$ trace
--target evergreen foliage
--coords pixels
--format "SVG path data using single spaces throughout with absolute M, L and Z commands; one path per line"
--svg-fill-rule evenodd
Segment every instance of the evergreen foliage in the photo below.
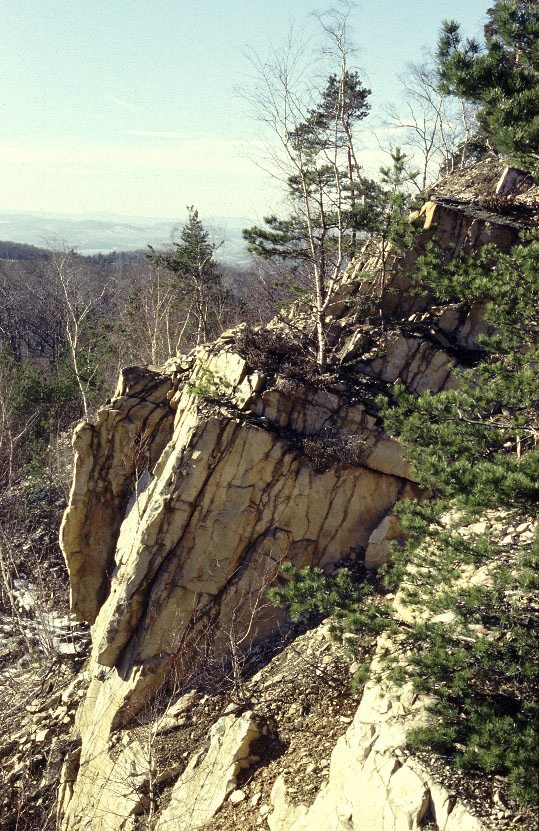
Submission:
M 188 220 L 182 229 L 179 242 L 174 242 L 172 251 L 166 252 L 155 251 L 151 245 L 149 257 L 158 265 L 162 266 L 171 273 L 176 297 L 175 302 L 178 312 L 184 319 L 192 317 L 197 344 L 208 340 L 218 318 L 225 294 L 221 281 L 221 275 L 213 255 L 220 246 L 210 241 L 209 234 L 201 221 L 197 210 L 192 205 L 188 210 Z
M 256 226 L 242 231 L 250 252 L 265 258 L 277 257 L 289 261 L 293 268 L 303 262 L 320 267 L 329 275 L 336 257 L 347 260 L 353 250 L 357 225 L 354 210 L 363 181 L 354 157 L 352 130 L 367 116 L 370 106 L 367 101 L 370 91 L 363 86 L 358 73 L 346 71 L 341 80 L 335 75 L 330 75 L 317 107 L 310 109 L 304 120 L 295 124 L 288 137 L 290 150 L 294 157 L 294 170 L 287 178 L 288 196 L 293 207 L 290 217 L 279 219 L 275 214 L 264 218 L 267 228 Z
M 380 167 L 379 181 L 364 181 L 361 189 L 362 201 L 355 211 L 355 221 L 357 229 L 373 235 L 377 241 L 398 250 L 410 245 L 413 240 L 413 229 L 409 217 L 412 199 L 408 186 L 419 176 L 418 171 L 409 169 L 409 156 L 396 147 L 390 154 L 391 164 Z
M 317 363 L 323 368 L 326 363 L 326 313 L 339 277 L 355 250 L 357 240 L 356 207 L 362 199 L 361 190 L 364 179 L 355 149 L 355 130 L 368 113 L 370 90 L 363 86 L 359 74 L 347 66 L 351 52 L 347 34 L 348 12 L 327 12 L 331 20 L 321 23 L 329 42 L 329 53 L 338 63 L 339 71 L 329 75 L 324 88 L 320 91 L 315 78 L 307 89 L 303 78 L 295 78 L 294 61 L 290 53 L 283 56 L 274 55 L 269 62 L 253 61 L 263 89 L 254 96 L 255 107 L 263 123 L 271 125 L 282 148 L 282 158 L 278 160 L 276 177 L 285 181 L 291 211 L 285 218 L 272 215 L 265 218 L 266 227 L 253 226 L 242 231 L 249 251 L 264 258 L 284 261 L 293 272 L 302 271 L 313 288 L 313 310 L 316 323 Z
M 398 592 L 402 603 L 410 607 L 409 623 L 396 618 L 390 604 L 364 586 L 350 584 L 351 575 L 341 570 L 337 579 L 325 577 L 320 570 L 285 571 L 290 585 L 273 594 L 273 600 L 289 607 L 294 615 L 313 611 L 334 616 L 337 637 L 349 631 L 368 641 L 387 630 L 399 650 L 386 650 L 381 677 L 398 684 L 410 679 L 417 691 L 431 696 L 437 725 L 411 732 L 409 742 L 418 747 L 428 747 L 448 755 L 457 767 L 507 775 L 513 797 L 522 803 L 539 804 L 538 782 L 539 768 L 539 534 L 531 545 L 516 547 L 500 540 L 502 532 L 482 521 L 488 515 L 501 528 L 525 517 L 536 518 L 539 491 L 539 239 L 529 234 L 506 255 L 491 247 L 446 263 L 444 252 L 432 245 L 418 263 L 414 290 L 434 293 L 442 301 L 462 302 L 465 312 L 480 304 L 490 327 L 471 366 L 455 371 L 458 387 L 435 394 L 410 395 L 397 385 L 391 397 L 378 399 L 387 430 L 399 436 L 418 482 L 434 496 L 425 502 L 406 501 L 397 507 L 403 531 L 410 536 L 405 549 L 395 548 L 392 565 L 385 568 L 384 587 Z
M 475 303 L 484 306 L 484 318 L 491 326 L 491 334 L 481 339 L 480 364 L 457 373 L 459 388 L 432 395 L 428 392 L 418 397 L 407 395 L 401 387 L 395 387 L 393 404 L 382 403 L 387 428 L 401 437 L 420 483 L 435 493 L 476 511 L 500 505 L 532 510 L 539 497 L 539 382 L 537 364 L 539 356 L 539 239 L 529 235 L 507 255 L 488 245 L 477 253 L 463 256 L 445 265 L 443 253 L 432 246 L 418 262 L 416 278 L 417 285 L 435 292 L 442 301 L 463 301 L 469 310 Z
M 391 164 L 380 168 L 380 176 L 378 181 L 366 181 L 361 185 L 362 200 L 355 210 L 355 220 L 357 228 L 373 237 L 380 260 L 380 285 L 378 294 L 380 315 L 383 320 L 383 303 L 390 261 L 395 269 L 395 253 L 413 245 L 416 229 L 410 219 L 412 200 L 409 185 L 415 181 L 419 172 L 408 167 L 409 157 L 397 147 L 390 152 Z
M 463 40 L 459 24 L 453 20 L 445 23 L 438 45 L 440 91 L 457 95 L 479 105 L 479 122 L 484 142 L 498 152 L 513 159 L 520 165 L 536 174 L 539 170 L 539 6 L 535 0 L 497 0 L 489 13 L 489 22 L 485 28 L 485 44 L 483 48 L 474 40 Z
M 225 378 L 217 375 L 209 367 L 202 367 L 198 375 L 194 384 L 186 387 L 188 392 L 202 400 L 212 402 L 225 403 L 229 400 L 232 386 L 230 382 Z
M 320 313 L 322 330 L 325 326 L 324 317 L 338 276 L 369 235 L 374 239 L 381 258 L 381 284 L 379 288 L 380 302 L 384 292 L 390 253 L 411 246 L 416 232 L 410 220 L 411 196 L 409 186 L 419 173 L 410 169 L 408 156 L 397 147 L 390 154 L 391 164 L 381 167 L 378 181 L 362 177 L 354 178 L 353 166 L 345 166 L 335 178 L 335 169 L 328 165 L 322 168 L 313 167 L 307 178 L 310 184 L 308 195 L 313 197 L 318 214 L 310 210 L 310 220 L 299 210 L 287 218 L 280 218 L 275 215 L 265 217 L 266 228 L 254 227 L 242 231 L 250 252 L 266 259 L 280 259 L 288 264 L 292 276 L 303 270 L 317 270 L 322 277 L 320 299 L 313 302 L 315 313 Z M 297 129 L 303 139 L 315 148 L 325 149 L 325 140 L 321 135 L 315 142 L 311 132 L 321 125 L 326 130 L 327 120 L 317 112 L 312 114 L 312 122 Z M 290 194 L 297 203 L 301 200 L 301 176 L 295 176 L 290 178 Z M 354 94 L 363 103 L 368 92 L 357 86 Z M 300 292 L 298 287 L 292 286 L 296 299 Z M 306 300 L 306 291 L 301 289 L 302 300 Z M 360 84 L 355 74 L 354 83 Z M 362 103 L 364 115 L 366 105 Z

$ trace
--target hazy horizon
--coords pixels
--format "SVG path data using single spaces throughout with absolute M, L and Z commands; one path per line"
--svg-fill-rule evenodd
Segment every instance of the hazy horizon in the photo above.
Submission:
M 41 248 L 46 248 L 66 244 L 84 255 L 145 249 L 148 245 L 163 247 L 171 243 L 172 237 L 178 238 L 181 228 L 187 219 L 187 211 L 184 217 L 159 218 L 118 214 L 103 212 L 92 215 L 46 212 L 2 211 L 0 215 L 0 240 L 31 245 Z M 253 219 L 249 217 L 208 216 L 203 219 L 205 227 L 213 241 L 224 244 L 216 251 L 216 259 L 229 264 L 245 263 L 249 258 L 241 233 L 242 229 L 252 223 Z
M 118 0 L 113 4 L 90 0 L 85 5 L 59 0 L 45 8 L 40 0 L 3 0 L 3 44 L 0 61 L 2 128 L 0 135 L 0 166 L 3 184 L 0 212 L 66 215 L 129 217 L 182 220 L 188 205 L 195 204 L 201 216 L 248 217 L 258 221 L 281 203 L 281 187 L 251 160 L 260 150 L 260 129 L 237 89 L 249 82 L 250 67 L 244 53 L 247 46 L 265 56 L 270 43 L 285 44 L 291 25 L 314 45 L 320 26 L 312 13 L 325 7 L 309 0 L 276 0 L 271 6 L 263 0 L 201 0 L 197 4 L 172 0 Z M 378 147 L 385 103 L 399 99 L 398 76 L 410 61 L 421 62 L 426 48 L 434 49 L 442 20 L 451 16 L 462 22 L 464 34 L 480 36 L 489 0 L 471 4 L 466 0 L 431 0 L 411 0 L 406 5 L 390 0 L 358 3 L 348 18 L 363 80 L 372 90 L 372 113 L 364 123 L 361 158 L 366 170 L 377 169 L 385 154 Z

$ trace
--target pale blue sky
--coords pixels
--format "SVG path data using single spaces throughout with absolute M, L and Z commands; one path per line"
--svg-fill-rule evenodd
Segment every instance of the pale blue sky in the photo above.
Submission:
M 293 25 L 301 32 L 316 31 L 318 25 L 311 13 L 328 7 L 309 0 L 111 0 L 3 0 L 0 9 L 2 40 L 0 51 L 0 174 L 2 181 L 0 210 L 45 211 L 94 215 L 99 212 L 160 217 L 184 217 L 186 204 L 197 204 L 202 215 L 261 217 L 279 196 L 275 186 L 250 162 L 244 142 L 254 141 L 258 132 L 245 103 L 233 92 L 249 72 L 244 53 L 247 44 L 263 55 L 269 42 L 280 43 Z M 410 61 L 421 61 L 425 48 L 433 48 L 442 20 L 451 17 L 460 20 L 467 34 L 480 35 L 489 0 L 360 0 L 350 19 L 361 65 L 372 89 L 373 124 L 385 101 L 398 98 L 397 77 Z

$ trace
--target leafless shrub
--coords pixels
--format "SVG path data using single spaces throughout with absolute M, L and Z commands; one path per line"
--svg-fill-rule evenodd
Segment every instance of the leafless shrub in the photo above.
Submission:
M 239 334 L 236 344 L 240 353 L 253 368 L 274 371 L 278 369 L 282 371 L 288 367 L 304 362 L 306 357 L 302 344 L 293 340 L 277 330 L 266 328 L 255 328 L 245 327 Z
M 515 208 L 515 195 L 510 193 L 508 194 L 501 194 L 491 193 L 480 197 L 478 201 L 479 207 L 484 210 L 491 212 L 505 215 L 513 212 Z
M 297 392 L 298 388 L 298 382 L 294 379 L 283 376 L 279 376 L 276 380 L 275 385 L 278 390 L 284 394 L 291 397 Z
M 4 526 L 0 526 L 0 621 L 3 629 L 11 633 L 10 641 L 12 645 L 0 659 L 4 663 L 22 659 L 49 669 L 67 656 L 75 657 L 84 650 L 87 636 L 83 627 L 73 624 L 69 617 L 68 586 L 64 566 L 57 566 L 41 556 L 32 541 L 27 541 L 20 550 Z
M 398 107 L 392 106 L 388 109 L 389 129 L 400 134 L 398 144 L 411 151 L 420 169 L 420 174 L 413 183 L 420 192 L 443 173 L 451 173 L 467 164 L 470 153 L 470 146 L 477 131 L 476 108 L 463 100 L 439 93 L 435 66 L 430 61 L 422 64 L 410 64 L 405 75 L 400 77 L 401 89 L 401 99 Z
M 301 442 L 303 452 L 309 459 L 316 472 L 324 472 L 337 463 L 352 465 L 360 465 L 364 462 L 365 448 L 365 443 L 360 437 L 338 435 L 334 436 L 328 433 L 303 438 Z

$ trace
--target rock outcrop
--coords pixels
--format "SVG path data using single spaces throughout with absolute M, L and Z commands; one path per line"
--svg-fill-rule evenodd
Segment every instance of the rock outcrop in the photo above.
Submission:
M 427 718 L 423 701 L 416 696 L 409 684 L 399 690 L 384 691 L 375 683 L 368 683 L 352 724 L 337 743 L 332 754 L 328 784 L 319 792 L 311 806 L 292 806 L 287 799 L 287 790 L 282 776 L 275 781 L 271 794 L 272 812 L 267 819 L 271 831 L 348 831 L 371 829 L 382 831 L 418 831 L 429 819 L 441 831 L 487 831 L 488 826 L 448 792 L 419 761 L 408 754 L 406 748 L 406 732 L 415 726 L 424 724 Z
M 209 746 L 206 751 L 202 750 L 192 756 L 189 763 L 172 789 L 170 802 L 160 816 L 156 828 L 160 831 L 194 831 L 207 825 L 217 811 L 234 790 L 237 776 L 242 767 L 249 767 L 249 752 L 251 744 L 258 738 L 259 732 L 253 712 L 245 712 L 238 716 L 233 713 L 221 717 L 212 727 L 209 734 Z
M 432 234 L 454 254 L 493 242 L 505 251 L 517 240 L 518 224 L 441 196 L 421 209 L 424 230 L 415 249 L 398 262 L 380 289 L 374 276 L 377 263 L 376 251 L 351 264 L 332 306 L 331 338 L 343 369 L 311 381 L 256 359 L 257 349 L 245 349 L 245 332 L 240 328 L 158 370 L 130 368 L 124 372 L 115 395 L 100 411 L 95 425 L 83 424 L 75 431 L 75 478 L 60 537 L 70 573 L 72 608 L 78 618 L 93 624 L 88 692 L 76 718 L 80 749 L 65 769 L 60 808 L 62 831 L 109 831 L 134 828 L 155 783 L 141 740 L 124 731 L 148 724 L 144 708 L 174 680 L 175 689 L 195 687 L 208 664 L 232 660 L 277 629 L 281 616 L 265 599 L 283 561 L 328 568 L 342 560 L 366 559 L 372 569 L 387 560 L 390 541 L 400 536 L 390 512 L 399 498 L 422 497 L 397 442 L 383 431 L 375 402 L 377 393 L 398 381 L 412 390 L 441 390 L 454 384 L 450 368 L 478 351 L 477 337 L 486 330 L 480 307 L 436 306 L 432 298 L 410 296 L 407 273 Z M 372 819 L 364 827 L 384 831 L 416 828 L 430 809 L 441 831 L 454 831 L 459 813 L 448 811 L 448 797 L 412 763 L 398 761 L 404 735 L 400 717 L 415 703 L 404 693 L 384 705 L 370 690 L 335 752 L 329 783 L 310 810 L 291 816 L 280 782 L 275 783 L 271 831 L 309 831 L 316 828 L 355 829 L 372 800 Z M 173 784 L 169 803 L 155 819 L 157 829 L 203 827 L 235 787 L 237 775 L 259 730 L 250 714 L 218 719 L 207 745 L 166 773 Z M 375 337 L 360 300 L 375 294 L 388 320 Z M 352 784 L 361 772 L 369 799 Z M 477 830 L 472 820 L 462 819 L 461 828 Z M 117 743 L 122 735 L 131 736 L 124 749 Z

